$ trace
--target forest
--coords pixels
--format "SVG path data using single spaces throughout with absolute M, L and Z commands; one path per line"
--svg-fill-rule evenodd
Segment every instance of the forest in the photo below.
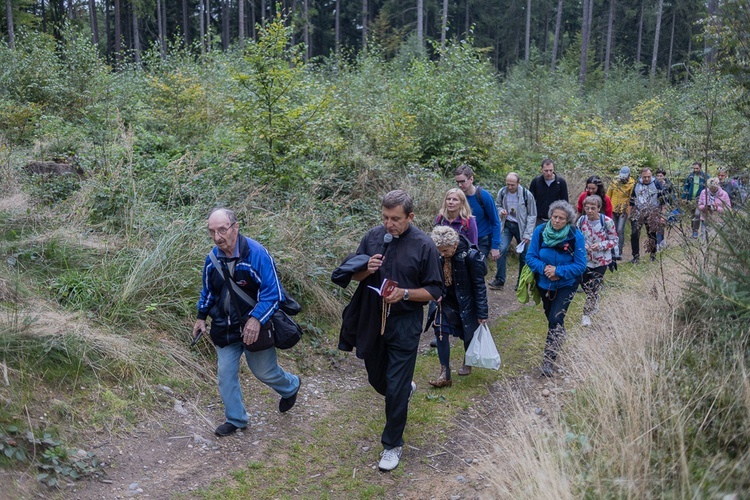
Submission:
M 622 166 L 663 168 L 678 187 L 697 160 L 712 177 L 723 166 L 735 177 L 747 176 L 750 160 L 750 1 L 668 2 L 601 1 L 369 0 L 134 1 L 8 0 L 0 18 L 0 246 L 4 263 L 0 268 L 0 482 L 22 489 L 24 473 L 51 487 L 101 472 L 93 455 L 73 461 L 72 447 L 127 433 L 172 405 L 156 387 L 167 385 L 191 400 L 215 398 L 215 355 L 210 346 L 188 347 L 204 259 L 212 243 L 205 233 L 206 214 L 218 204 L 236 208 L 243 232 L 270 249 L 286 288 L 302 303 L 303 342 L 283 358 L 310 380 L 319 373 L 336 374 L 347 358 L 335 348 L 342 310 L 352 292 L 332 286 L 329 274 L 369 228 L 380 223 L 379 200 L 389 189 L 404 188 L 415 198 L 416 226 L 429 230 L 458 164 L 473 165 L 478 183 L 494 194 L 512 170 L 527 184 L 548 156 L 576 192 L 593 172 L 609 181 Z M 657 268 L 628 268 L 608 292 L 627 302 L 659 296 L 619 320 L 640 325 L 643 317 L 659 318 L 658 327 L 631 336 L 627 328 L 615 338 L 644 341 L 622 352 L 643 354 L 618 373 L 611 361 L 591 381 L 612 377 L 609 389 L 589 385 L 573 392 L 548 439 L 525 439 L 529 467 L 509 473 L 494 495 L 517 498 L 634 497 L 744 497 L 750 494 L 750 393 L 748 389 L 750 228 L 745 211 L 729 216 L 714 245 L 699 245 L 681 237 Z M 233 481 L 213 494 L 227 498 L 296 496 L 389 497 L 409 483 L 364 476 L 367 460 L 340 452 L 356 440 L 371 440 L 379 415 L 363 417 L 354 411 L 346 419 L 347 431 L 330 443 L 319 427 L 289 444 L 284 460 L 300 469 L 284 486 L 272 485 L 275 469 L 254 463 L 237 463 Z M 458 392 L 425 396 L 415 403 L 413 441 L 422 446 L 443 438 L 427 425 L 437 421 L 447 429 L 478 400 L 485 400 L 497 376 L 482 373 Z M 517 380 L 533 368 L 525 352 L 542 342 L 537 311 L 528 307 L 499 320 L 492 330 L 504 358 L 501 380 Z M 333 453 L 341 463 L 331 474 L 318 463 L 322 453 Z M 424 378 L 435 353 L 419 357 L 417 374 Z M 553 493 L 542 493 L 553 468 L 561 479 Z M 362 388 L 343 409 L 374 396 Z M 317 422 L 324 430 L 339 422 Z

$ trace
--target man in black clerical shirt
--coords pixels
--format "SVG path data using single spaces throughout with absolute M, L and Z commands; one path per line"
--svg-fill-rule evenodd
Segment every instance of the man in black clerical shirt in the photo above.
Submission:
M 436 247 L 429 236 L 411 224 L 414 217 L 412 198 L 403 190 L 394 190 L 385 195 L 382 201 L 382 216 L 383 224 L 368 231 L 361 241 L 357 253 L 371 256 L 365 269 L 353 275 L 353 280 L 371 282 L 377 289 L 385 278 L 398 282 L 398 286 L 382 301 L 384 325 L 375 335 L 379 335 L 365 359 L 369 382 L 376 391 L 385 396 L 386 423 L 381 439 L 384 449 L 379 465 L 381 471 L 391 471 L 398 465 L 401 455 L 409 402 L 416 385 L 412 382 L 423 319 L 423 306 L 431 300 L 436 300 L 442 295 L 442 280 L 439 256 Z M 391 234 L 393 238 L 383 251 L 385 233 Z M 368 290 L 374 294 L 379 293 L 374 290 Z

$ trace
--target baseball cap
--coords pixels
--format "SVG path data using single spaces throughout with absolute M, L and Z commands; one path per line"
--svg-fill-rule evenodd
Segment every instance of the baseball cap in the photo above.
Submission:
M 630 175 L 630 169 L 628 166 L 624 166 L 620 169 L 619 173 L 619 177 L 622 179 L 627 179 Z

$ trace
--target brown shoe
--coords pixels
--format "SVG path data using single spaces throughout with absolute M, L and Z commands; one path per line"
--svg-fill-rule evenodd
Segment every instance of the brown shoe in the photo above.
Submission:
M 463 363 L 461 367 L 458 371 L 458 375 L 462 376 L 466 376 L 471 374 L 472 368 L 471 366 L 468 366 L 464 364 Z
M 441 366 L 441 370 L 440 374 L 437 379 L 433 381 L 429 381 L 430 385 L 437 388 L 448 387 L 452 387 L 452 381 L 450 378 L 450 367 Z

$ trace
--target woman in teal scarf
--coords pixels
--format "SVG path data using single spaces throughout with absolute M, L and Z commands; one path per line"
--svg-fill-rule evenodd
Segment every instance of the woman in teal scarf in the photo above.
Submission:
M 548 323 L 548 331 L 542 367 L 542 374 L 548 377 L 553 376 L 553 364 L 556 360 L 558 351 L 566 336 L 564 320 L 568 307 L 574 296 L 586 267 L 585 241 L 582 234 L 574 225 L 576 218 L 576 211 L 569 203 L 561 200 L 551 203 L 549 210 L 549 221 L 536 227 L 527 251 L 526 263 L 535 275 Z

